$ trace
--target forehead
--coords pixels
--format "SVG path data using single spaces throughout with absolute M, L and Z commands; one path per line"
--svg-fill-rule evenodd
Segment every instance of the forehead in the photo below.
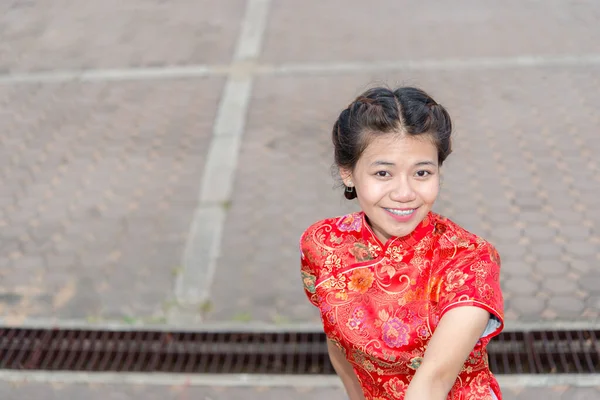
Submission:
M 437 150 L 432 136 L 427 134 L 415 136 L 404 134 L 397 134 L 392 133 L 383 135 L 373 135 L 370 139 L 368 144 L 361 156 L 359 162 L 387 161 L 399 164 L 405 162 L 437 161 Z

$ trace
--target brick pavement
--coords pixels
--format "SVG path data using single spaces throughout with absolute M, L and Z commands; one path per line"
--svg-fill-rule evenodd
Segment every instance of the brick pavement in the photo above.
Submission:
M 115 68 L 181 65 L 199 63 L 229 63 L 245 6 L 244 0 L 172 0 L 168 2 L 157 0 L 131 0 L 124 3 L 117 0 L 108 0 L 103 2 L 68 0 L 31 0 L 27 1 L 9 0 L 0 3 L 0 35 L 3 39 L 0 43 L 0 71 L 18 72 L 68 69 Z
M 598 143 L 589 127 L 598 125 L 598 64 L 527 68 L 481 67 L 369 73 L 318 73 L 260 77 L 255 80 L 231 203 L 209 307 L 209 320 L 317 321 L 317 315 L 303 299 L 297 280 L 297 236 L 311 221 L 355 209 L 331 186 L 329 128 L 344 100 L 373 84 L 418 84 L 428 89 L 451 110 L 456 122 L 456 150 L 446 166 L 445 182 L 437 210 L 496 243 L 504 259 L 503 278 L 508 320 L 597 319 L 600 275 L 594 268 L 599 258 L 599 213 L 593 202 L 600 187 L 597 160 Z M 5 85 L 0 88 L 2 107 L 2 189 L 0 221 L 3 227 L 0 309 L 14 318 L 48 316 L 63 318 L 149 318 L 161 322 L 172 303 L 171 282 L 179 270 L 185 233 L 189 225 L 223 81 L 216 77 L 191 80 Z M 382 2 L 378 8 L 357 3 L 340 14 L 340 4 L 272 2 L 260 61 L 275 63 L 529 55 L 581 55 L 597 53 L 599 31 L 592 22 L 599 11 L 594 2 L 552 2 L 543 3 L 507 3 L 503 9 L 491 3 L 464 4 L 468 11 L 456 12 L 455 7 L 431 0 L 427 14 L 403 3 L 400 24 L 393 10 L 400 5 Z M 89 67 L 124 67 L 228 62 L 243 13 L 241 1 L 194 4 L 182 1 L 167 8 L 161 3 L 135 3 L 115 8 L 88 3 L 6 3 L 0 26 L 8 39 L 0 49 L 3 70 L 20 71 Z M 155 21 L 164 18 L 152 47 L 140 42 Z M 194 8 L 205 11 L 194 29 L 188 22 Z M 277 271 L 268 292 L 261 285 L 267 272 Z M 425 27 L 430 36 L 425 47 L 414 33 Z M 560 24 L 563 33 L 550 41 L 537 36 L 554 37 L 551 27 Z M 307 33 L 300 28 L 310 17 L 316 28 Z M 338 17 L 342 21 L 329 30 L 326 22 Z M 355 25 L 376 27 L 356 34 Z M 112 29 L 103 29 L 103 20 L 110 20 Z M 406 36 L 400 47 L 392 38 Z M 327 28 L 328 35 L 314 36 Z
M 120 318 L 164 319 L 174 274 L 180 266 L 182 249 L 196 203 L 197 187 L 209 138 L 208 134 L 215 112 L 222 81 L 218 79 L 204 79 L 190 84 L 184 81 L 107 84 L 73 84 L 29 86 L 0 86 L 3 131 L 0 153 L 3 193 L 0 208 L 2 267 L 0 271 L 0 313 L 9 318 L 50 317 L 77 319 Z
M 449 158 L 438 210 L 497 245 L 504 261 L 502 282 L 509 321 L 597 321 L 600 307 L 600 214 L 595 202 L 600 189 L 598 155 L 600 144 L 593 128 L 600 124 L 600 65 L 585 57 L 600 55 L 600 5 L 593 1 L 502 2 L 462 0 L 451 4 L 437 0 L 416 3 L 379 0 L 372 2 L 271 1 L 263 48 L 256 63 L 312 65 L 314 71 L 255 76 L 236 177 L 209 304 L 198 304 L 208 321 L 318 322 L 318 315 L 303 297 L 298 276 L 297 240 L 302 230 L 315 220 L 353 210 L 331 177 L 329 130 L 339 110 L 356 94 L 372 84 L 420 84 L 451 110 L 456 124 L 455 153 Z M 136 81 L 4 83 L 0 88 L 0 316 L 15 324 L 26 318 L 43 318 L 164 322 L 173 305 L 173 279 L 180 271 L 183 247 L 197 201 L 198 190 L 224 83 L 222 76 L 188 79 L 141 79 Z M 154 67 L 227 64 L 231 61 L 247 0 L 187 1 L 80 2 L 5 1 L 0 7 L 0 74 L 83 69 Z M 342 72 L 346 62 L 367 61 L 367 65 L 394 60 L 424 61 L 424 68 L 374 72 Z M 555 388 L 510 391 L 512 398 L 598 398 L 595 391 Z M 226 393 L 199 388 L 198 396 L 235 399 L 237 388 Z M 114 398 L 132 398 L 146 389 L 116 388 Z M 12 395 L 47 390 L 43 385 L 25 385 Z M 92 396 L 84 386 L 73 386 L 74 396 Z M 543 57 L 539 67 L 524 66 L 532 56 Z M 544 57 L 564 57 L 565 62 L 544 62 Z M 252 64 L 241 72 L 252 75 Z
M 520 55 L 595 54 L 600 50 L 599 34 L 597 24 L 600 14 L 597 3 L 592 0 L 579 1 L 549 0 L 543 2 L 510 0 L 499 3 L 492 0 L 475 1 L 467 0 L 449 3 L 438 0 L 429 0 L 421 2 L 378 0 L 366 2 L 335 0 L 324 2 L 317 0 L 298 2 L 291 0 L 273 1 L 261 60 L 274 63 L 288 62 L 354 61 L 407 60 L 484 57 L 500 57 Z
M 224 251 L 219 262 L 214 286 L 212 320 L 310 321 L 318 323 L 318 315 L 305 300 L 297 279 L 297 239 L 304 228 L 320 218 L 339 215 L 353 208 L 334 187 L 330 172 L 332 156 L 328 132 L 341 107 L 366 87 L 375 84 L 416 84 L 428 89 L 451 113 L 455 121 L 455 150 L 445 167 L 443 188 L 436 210 L 495 243 L 502 257 L 507 319 L 514 321 L 598 319 L 599 272 L 595 268 L 600 258 L 600 214 L 594 204 L 600 185 L 597 156 L 600 144 L 590 127 L 599 125 L 600 117 L 593 107 L 600 102 L 599 67 L 588 66 L 524 68 L 478 68 L 369 73 L 318 73 L 260 78 L 256 80 L 239 162 L 240 166 L 223 241 Z M 314 2 L 309 6 L 274 3 L 263 57 L 272 62 L 329 60 L 334 53 L 337 61 L 357 58 L 349 47 L 352 25 L 380 25 L 377 29 L 361 31 L 356 44 L 369 40 L 382 46 L 362 46 L 370 56 L 385 59 L 392 57 L 383 32 L 417 32 L 423 21 L 418 17 L 397 25 L 396 14 L 369 16 L 360 4 L 319 42 L 308 33 L 305 41 L 296 43 L 294 34 L 310 12 L 318 10 L 315 23 L 320 33 L 341 8 Z M 520 17 L 507 9 L 500 13 L 492 5 L 480 3 L 466 15 L 452 14 L 450 4 L 422 17 L 434 21 L 447 12 L 449 23 L 464 24 L 491 36 L 492 26 L 520 26 Z M 503 39 L 486 42 L 485 53 L 477 36 L 466 37 L 463 30 L 445 32 L 451 42 L 472 44 L 472 56 L 549 53 L 546 42 L 528 38 L 513 48 Z M 586 41 L 575 43 L 581 32 L 596 29 L 582 23 L 555 42 L 552 53 L 596 51 L 595 44 L 582 48 Z M 576 26 L 578 7 L 571 7 L 565 15 L 536 13 L 541 10 L 528 9 L 532 30 L 545 32 L 555 17 Z M 408 48 L 398 47 L 416 58 L 451 54 L 445 41 L 433 41 L 421 55 L 421 47 L 408 40 Z M 294 44 L 285 50 L 275 45 L 287 42 L 282 37 Z M 487 15 L 485 30 L 476 16 Z M 555 12 L 567 5 L 552 2 Z M 269 275 L 269 287 L 265 291 L 264 278 Z M 597 7 L 589 7 L 589 13 L 598 13 Z M 462 20 L 470 16 L 472 26 Z

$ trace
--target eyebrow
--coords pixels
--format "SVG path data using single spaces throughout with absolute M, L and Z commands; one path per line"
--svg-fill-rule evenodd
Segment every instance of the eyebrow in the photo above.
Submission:
M 396 164 L 392 162 L 379 160 L 372 163 L 371 166 L 395 166 Z M 416 163 L 415 166 L 422 166 L 426 165 L 437 166 L 437 163 L 430 161 L 423 161 Z
M 383 161 L 376 161 L 372 163 L 371 166 L 395 166 L 395 163 L 391 162 Z
M 435 162 L 431 161 L 422 161 L 418 163 L 417 162 L 416 166 L 420 166 L 427 165 L 435 166 L 439 165 Z

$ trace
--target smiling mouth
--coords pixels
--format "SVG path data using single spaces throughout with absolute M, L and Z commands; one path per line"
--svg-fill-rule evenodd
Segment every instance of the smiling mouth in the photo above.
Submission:
M 395 215 L 402 216 L 406 216 L 410 215 L 417 210 L 415 209 L 406 209 L 402 210 L 396 209 L 385 208 L 385 210 Z

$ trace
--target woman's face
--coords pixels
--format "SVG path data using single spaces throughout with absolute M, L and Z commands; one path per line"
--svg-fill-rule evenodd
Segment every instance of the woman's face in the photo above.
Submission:
M 345 185 L 355 187 L 359 205 L 365 213 L 375 234 L 384 243 L 391 237 L 400 237 L 409 235 L 431 210 L 439 192 L 439 168 L 437 158 L 437 149 L 430 135 L 411 136 L 404 134 L 392 133 L 373 137 L 357 163 L 353 171 L 340 170 Z

